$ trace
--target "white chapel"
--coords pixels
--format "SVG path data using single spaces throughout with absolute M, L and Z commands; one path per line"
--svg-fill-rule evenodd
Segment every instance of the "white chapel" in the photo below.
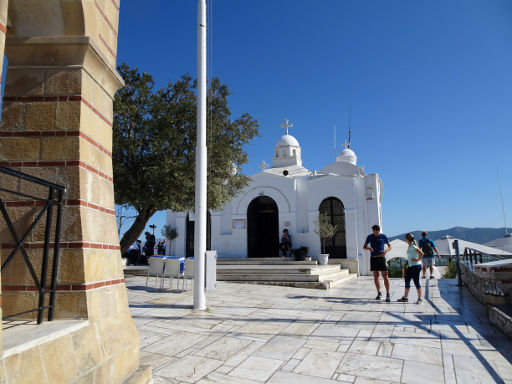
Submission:
M 369 256 L 362 246 L 373 225 L 382 223 L 381 205 L 383 190 L 382 181 L 376 173 L 367 174 L 357 164 L 356 154 L 349 148 L 342 149 L 335 162 L 327 165 L 321 171 L 310 171 L 302 166 L 302 155 L 300 145 L 296 138 L 288 134 L 289 123 L 287 119 L 282 126 L 287 132 L 278 139 L 273 151 L 272 166 L 268 167 L 264 162 L 260 165 L 261 171 L 251 176 L 251 182 L 220 210 L 208 212 L 207 247 L 217 251 L 219 257 L 278 257 L 278 246 L 282 230 L 286 228 L 291 235 L 293 248 L 308 247 L 308 256 L 321 254 L 321 240 L 316 231 L 319 214 L 324 213 L 329 216 L 332 223 L 338 226 L 338 233 L 326 243 L 326 253 L 330 253 L 330 259 L 357 259 L 359 274 L 369 274 Z M 194 212 L 175 212 L 167 210 L 167 224 L 177 229 L 178 235 L 169 251 L 176 255 L 193 256 L 194 230 Z

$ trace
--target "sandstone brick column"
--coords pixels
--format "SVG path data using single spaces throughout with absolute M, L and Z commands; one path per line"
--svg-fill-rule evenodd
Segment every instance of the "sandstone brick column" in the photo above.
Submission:
M 2 80 L 3 61 L 4 57 L 5 44 L 7 20 L 8 0 L 0 0 L 0 84 Z M 2 309 L 1 274 L 0 277 L 0 319 L 2 316 Z M 0 352 L 2 349 L 2 341 L 1 332 L 2 328 L 0 326 Z M 0 254 L 2 253 L 1 248 L 2 248 L 0 243 Z
M 93 372 L 96 382 L 118 382 L 139 366 L 139 337 L 129 312 L 120 255 L 114 208 L 112 158 L 112 102 L 114 94 L 124 83 L 115 70 L 119 0 L 91 0 L 41 1 L 38 10 L 35 2 L 19 0 L 9 5 L 9 29 L 6 42 L 7 68 L 0 133 L 0 164 L 63 185 L 67 188 L 63 213 L 60 260 L 58 274 L 55 319 L 88 319 L 90 324 L 76 339 L 62 342 L 58 349 L 77 354 L 84 348 L 91 354 L 92 364 L 100 368 Z M 32 280 L 18 256 L 2 277 L 4 293 L 4 312 L 15 313 L 32 308 L 38 303 Z M 38 206 L 29 202 L 12 204 L 9 208 L 18 230 L 23 230 L 38 211 Z M 36 228 L 27 243 L 29 256 L 36 265 L 40 259 L 43 236 L 41 228 Z M 6 257 L 13 246 L 9 233 L 0 225 L 0 241 L 3 245 L 2 258 Z M 51 357 L 67 367 L 69 358 L 64 352 Z M 69 378 L 76 377 L 84 368 L 76 367 L 69 367 Z M 11 186 L 26 193 L 27 184 L 19 183 Z M 39 193 L 37 188 L 29 193 Z

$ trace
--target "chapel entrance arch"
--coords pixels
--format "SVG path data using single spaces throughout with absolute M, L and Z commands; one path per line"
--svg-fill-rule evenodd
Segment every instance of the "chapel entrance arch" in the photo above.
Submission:
M 325 252 L 329 254 L 331 258 L 347 258 L 346 245 L 345 213 L 343 204 L 340 200 L 334 197 L 328 197 L 321 202 L 318 213 L 327 215 L 331 224 L 337 225 L 337 231 L 334 237 L 325 240 Z
M 278 207 L 275 201 L 271 198 L 267 196 L 259 196 L 251 201 L 247 210 L 247 228 L 248 250 L 248 257 L 278 257 L 279 235 L 279 220 Z
M 191 220 L 187 213 L 186 230 L 186 252 L 185 257 L 194 257 L 194 252 L 195 230 L 195 221 Z M 207 211 L 207 230 L 206 249 L 211 251 L 211 215 L 209 211 Z

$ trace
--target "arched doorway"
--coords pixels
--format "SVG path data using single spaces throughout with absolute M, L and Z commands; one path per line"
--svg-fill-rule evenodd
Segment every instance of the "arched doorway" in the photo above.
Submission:
M 334 238 L 326 239 L 325 246 L 325 251 L 333 258 L 347 258 L 346 245 L 345 215 L 344 211 L 344 207 L 341 201 L 333 196 L 328 198 L 324 199 L 320 205 L 319 210 L 320 214 L 324 214 L 329 217 L 331 224 L 339 226 Z
M 250 202 L 247 212 L 247 226 L 248 248 L 248 257 L 278 257 L 279 236 L 278 209 L 277 205 L 274 200 L 266 196 L 259 196 Z
M 195 221 L 191 220 L 187 214 L 186 229 L 186 257 L 194 257 L 194 252 L 195 230 Z M 206 249 L 211 251 L 211 215 L 209 211 L 207 211 L 207 238 Z

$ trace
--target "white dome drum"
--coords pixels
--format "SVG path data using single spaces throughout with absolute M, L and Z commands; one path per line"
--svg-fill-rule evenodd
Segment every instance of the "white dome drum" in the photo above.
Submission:
M 336 158 L 336 162 L 347 162 L 352 164 L 355 165 L 357 164 L 357 157 L 355 153 L 355 152 L 348 148 L 345 149 L 344 148 Z
M 275 146 L 275 148 L 281 147 L 292 146 L 299 147 L 299 144 L 295 137 L 287 134 L 280 137 Z

